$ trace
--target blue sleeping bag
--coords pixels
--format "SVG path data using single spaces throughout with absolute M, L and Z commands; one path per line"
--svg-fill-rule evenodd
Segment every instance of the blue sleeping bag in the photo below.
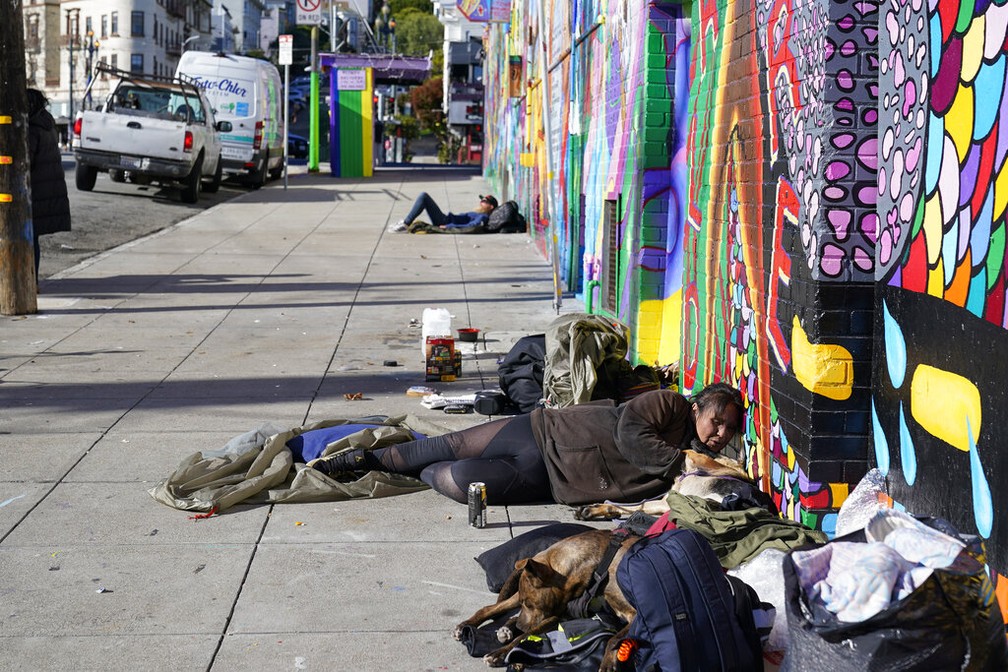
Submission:
M 379 427 L 387 425 L 358 424 L 344 424 L 331 427 L 307 431 L 287 441 L 286 445 L 292 452 L 294 461 L 306 463 L 319 457 L 328 445 L 358 431 L 374 427 Z M 415 440 L 426 438 L 425 435 L 415 432 L 411 432 Z

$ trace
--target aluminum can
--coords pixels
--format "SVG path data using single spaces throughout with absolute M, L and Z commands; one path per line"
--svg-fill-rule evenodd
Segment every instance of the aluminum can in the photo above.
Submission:
M 468 517 L 469 525 L 476 528 L 484 528 L 486 525 L 486 511 L 487 493 L 485 483 L 481 482 L 471 482 L 468 487 L 467 497 L 468 505 Z

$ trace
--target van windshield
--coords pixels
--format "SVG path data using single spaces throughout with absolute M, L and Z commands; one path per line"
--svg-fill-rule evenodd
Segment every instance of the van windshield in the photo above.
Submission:
M 217 118 L 224 119 L 247 117 L 256 115 L 256 109 L 255 84 L 253 80 L 238 77 L 191 75 L 197 86 L 203 89 L 211 105 L 216 111 Z

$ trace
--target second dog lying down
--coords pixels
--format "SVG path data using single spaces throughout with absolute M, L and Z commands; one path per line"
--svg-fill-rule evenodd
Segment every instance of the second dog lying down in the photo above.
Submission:
M 485 655 L 483 660 L 490 666 L 503 666 L 507 654 L 524 636 L 553 630 L 566 616 L 568 603 L 583 594 L 612 539 L 612 532 L 605 530 L 592 530 L 561 540 L 535 556 L 518 561 L 515 570 L 501 589 L 496 603 L 482 608 L 457 626 L 454 632 L 455 639 L 461 639 L 465 626 L 475 627 L 519 607 L 519 613 L 496 632 L 503 646 Z M 640 537 L 628 535 L 621 544 L 609 566 L 609 577 L 603 595 L 608 607 L 628 625 L 636 610 L 625 600 L 614 575 L 624 554 Z M 627 626 L 613 636 L 607 645 L 600 670 L 606 672 L 615 668 L 615 647 L 627 632 Z
M 683 472 L 671 489 L 681 494 L 703 497 L 721 503 L 729 494 L 757 502 L 772 510 L 773 504 L 769 497 L 759 489 L 737 461 L 725 456 L 712 457 L 687 448 L 684 452 Z M 637 510 L 657 517 L 669 509 L 666 498 L 662 498 L 631 505 L 611 503 L 591 504 L 580 507 L 575 511 L 575 517 L 582 520 L 610 520 L 627 516 Z

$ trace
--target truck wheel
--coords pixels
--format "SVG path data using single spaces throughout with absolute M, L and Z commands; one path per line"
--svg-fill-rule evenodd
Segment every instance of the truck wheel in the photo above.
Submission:
M 75 177 L 75 181 L 77 189 L 83 191 L 92 191 L 95 185 L 98 171 L 95 167 L 78 163 L 76 167 Z
M 126 182 L 126 171 L 119 169 L 109 169 L 109 176 L 112 181 L 118 183 L 122 183 Z
M 202 181 L 202 166 L 203 158 L 201 154 L 196 161 L 190 173 L 185 179 L 181 193 L 182 201 L 186 203 L 197 203 L 201 189 Z
M 282 177 L 284 168 L 284 161 L 282 156 L 276 168 L 269 171 L 270 178 L 274 180 L 280 179 Z
M 269 153 L 267 151 L 260 169 L 253 179 L 252 188 L 255 189 L 259 189 L 267 183 L 268 175 Z
M 217 168 L 211 180 L 203 185 L 203 190 L 207 193 L 217 193 L 220 187 L 222 180 L 222 158 L 220 156 L 217 162 Z

